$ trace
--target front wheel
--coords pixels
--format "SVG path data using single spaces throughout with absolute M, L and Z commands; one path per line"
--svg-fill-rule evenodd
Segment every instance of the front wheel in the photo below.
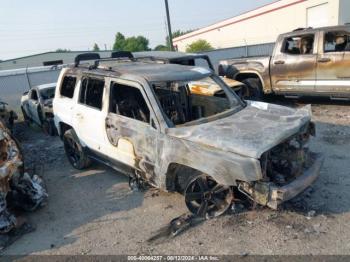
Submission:
M 65 132 L 63 137 L 64 149 L 67 157 L 70 163 L 75 169 L 82 170 L 90 166 L 91 161 L 83 149 L 83 148 L 76 134 L 73 129 L 70 129 Z
M 193 214 L 200 217 L 211 218 L 219 216 L 223 214 L 230 207 L 233 200 L 233 193 L 231 187 L 218 184 L 214 179 L 203 174 L 193 178 L 189 183 L 186 188 L 185 193 L 185 201 L 188 208 Z
M 28 127 L 29 125 L 30 127 L 31 122 L 30 118 L 28 116 L 23 107 L 21 107 L 21 109 L 24 121 Z

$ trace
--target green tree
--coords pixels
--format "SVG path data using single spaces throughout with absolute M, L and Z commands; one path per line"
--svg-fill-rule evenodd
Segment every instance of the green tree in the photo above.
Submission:
M 186 51 L 187 52 L 189 53 L 194 52 L 201 52 L 213 50 L 213 48 L 210 44 L 210 43 L 205 40 L 201 39 L 200 39 L 196 41 L 191 43 L 191 44 L 187 46 Z
M 58 48 L 58 50 L 57 48 L 55 52 L 70 52 L 71 50 L 70 49 L 66 49 Z
M 95 43 L 93 47 L 93 51 L 100 51 L 100 49 L 97 43 Z
M 139 36 L 135 37 L 136 36 L 125 38 L 125 36 L 119 32 L 116 35 L 115 42 L 113 46 L 113 50 L 120 51 L 128 51 L 133 52 L 142 51 L 146 51 L 150 50 L 149 45 L 149 40 L 143 36 Z
M 124 50 L 125 44 L 125 36 L 119 32 L 117 34 L 116 33 L 115 42 L 113 46 L 113 50 L 117 51 L 121 51 Z
M 154 50 L 155 51 L 169 51 L 169 47 L 164 45 L 159 45 L 155 47 Z

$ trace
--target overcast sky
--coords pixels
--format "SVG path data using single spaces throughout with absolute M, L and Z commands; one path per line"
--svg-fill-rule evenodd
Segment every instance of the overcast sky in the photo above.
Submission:
M 165 13 L 164 0 L 148 0 L 144 1 L 136 0 L 101 0 L 97 1 L 89 0 L 78 1 L 71 0 L 1 0 L 0 11 L 0 60 L 8 59 L 33 54 L 49 51 L 53 51 L 59 48 L 66 48 L 72 50 L 90 50 L 95 42 L 104 49 L 106 43 L 108 50 L 113 44 L 116 32 L 121 32 L 127 36 L 138 35 L 143 35 L 149 39 L 151 47 L 164 43 L 166 34 Z M 199 28 L 236 15 L 276 0 L 247 0 L 243 1 L 225 0 L 169 0 L 173 31 L 178 29 L 185 30 Z

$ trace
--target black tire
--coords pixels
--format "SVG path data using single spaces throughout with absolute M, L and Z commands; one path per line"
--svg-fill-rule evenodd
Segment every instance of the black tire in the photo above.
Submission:
M 38 117 L 39 117 L 40 125 L 43 125 L 44 123 L 43 115 L 42 110 L 40 105 L 37 109 Z
M 69 129 L 63 134 L 64 149 L 69 162 L 75 169 L 82 170 L 89 167 L 91 163 L 91 161 L 85 152 L 74 130 L 73 129 Z
M 22 111 L 23 118 L 27 126 L 30 126 L 31 122 L 32 122 L 26 113 L 23 107 L 21 107 L 21 111 Z
M 242 87 L 241 93 L 241 97 L 244 99 L 250 100 L 261 101 L 263 100 L 264 96 L 262 88 L 262 83 L 261 85 L 260 79 L 256 78 L 248 78 L 244 80 L 241 82 L 245 84 L 245 87 Z
M 199 217 L 211 218 L 219 216 L 226 212 L 230 207 L 234 198 L 232 189 L 231 187 L 218 184 L 214 179 L 204 174 L 202 174 L 194 177 L 188 184 L 184 193 L 185 197 L 185 202 L 187 207 L 191 213 Z
M 49 135 L 50 136 L 55 136 L 56 134 L 56 129 L 53 121 L 51 120 L 45 120 L 43 123 L 42 127 L 45 134 Z

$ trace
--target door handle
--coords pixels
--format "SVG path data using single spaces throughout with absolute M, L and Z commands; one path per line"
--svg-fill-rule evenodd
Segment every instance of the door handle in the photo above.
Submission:
M 77 113 L 76 116 L 78 119 L 82 120 L 84 118 L 82 114 L 81 113 Z
M 281 60 L 277 60 L 279 61 L 275 61 L 274 64 L 276 65 L 280 65 L 285 64 L 285 61 Z
M 331 59 L 329 58 L 322 58 L 318 59 L 318 62 L 322 63 L 326 63 L 331 61 Z

